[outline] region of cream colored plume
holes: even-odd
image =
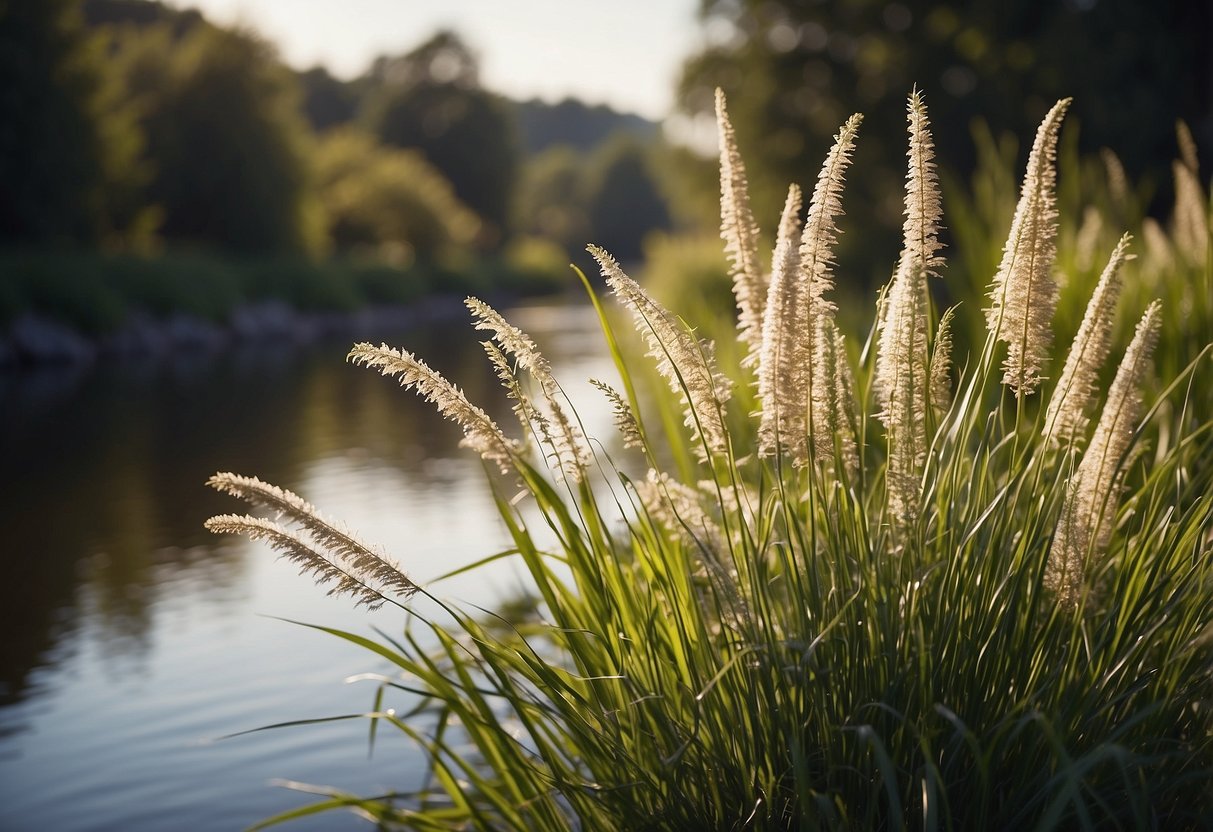
[[[798,242],[794,235],[784,237],[776,249],[764,318],[758,377],[762,413],[758,434],[760,455],[771,456],[783,451],[789,454],[795,464],[806,464],[813,449],[827,444],[832,447],[837,424],[830,421],[830,412],[813,404],[831,396],[837,381],[823,366],[835,345],[830,326],[836,307],[824,295],[833,285],[833,252],[838,232],[835,220],[842,212],[840,193],[862,116],[855,114],[842,126],[824,163],[814,189],[805,225]]]
[[[765,329],[765,317],[768,310],[766,303],[769,298],[775,278],[774,271],[780,267],[778,263],[782,256],[781,252],[794,252],[797,264],[802,231],[799,216],[802,204],[802,193],[800,187],[792,183],[789,187],[779,222],[775,248],[772,257],[772,273],[767,276],[767,285],[763,308],[759,310],[760,324],[757,335],[750,344],[749,352],[742,360],[742,366],[753,367],[761,363],[763,342],[763,333]],[[786,270],[788,266],[786,258],[783,266]],[[792,273],[796,272],[796,267],[792,266]]]
[[[657,370],[666,380],[672,391],[683,400],[685,421],[695,438],[696,451],[702,461],[729,453],[729,440],[724,411],[725,403],[731,396],[731,382],[716,369],[713,343],[695,337],[688,327],[647,294],[638,284],[625,274],[614,259],[604,249],[589,245],[588,250],[599,263],[603,277],[618,299],[632,311],[637,327],[649,345],[648,355],[655,359]]]
[[[1159,301],[1154,301],[1139,323],[1112,384],[1095,432],[1069,484],[1049,556],[1045,584],[1067,603],[1075,603],[1081,590],[1089,562],[1107,551],[1113,529],[1121,487],[1122,469],[1142,412],[1141,389],[1150,368],[1150,359],[1161,323]]]
[[[761,264],[759,256],[759,231],[752,214],[744,164],[737,147],[734,129],[728,117],[724,92],[717,88],[715,102],[720,141],[721,236],[725,242],[725,250],[731,261],[733,288],[739,315],[739,338],[749,346],[752,354],[758,347],[769,279]]]
[[[932,386],[931,359],[928,348],[930,304],[927,280],[943,262],[938,234],[942,211],[929,123],[921,95],[915,90],[908,101],[909,150],[902,252],[886,301],[879,342],[876,370],[877,396],[882,409],[878,415],[885,426],[889,442],[887,478],[890,509],[896,518],[906,520],[917,512],[919,487],[927,449],[927,411],[932,399]]]
[[[1199,177],[1199,166],[1195,141],[1186,123],[1181,120],[1177,122],[1177,137],[1182,157],[1173,163],[1175,198],[1172,235],[1176,250],[1192,265],[1204,264],[1209,243],[1210,223],[1208,204]]]
[[[702,493],[677,481],[667,473],[650,469],[645,480],[634,483],[637,494],[646,510],[654,521],[683,537],[686,542],[694,546],[710,561],[718,561],[727,544],[719,524],[704,508]]]
[[[1102,273],[1070,350],[1063,370],[1048,405],[1043,433],[1045,439],[1055,444],[1062,443],[1070,444],[1084,438],[1088,423],[1088,413],[1095,400],[1098,375],[1107,360],[1113,329],[1116,304],[1122,283],[1120,275],[1121,267],[1129,259],[1128,246],[1132,238],[1126,233],[1118,243]]]
[[[821,369],[822,383],[814,385],[813,413],[817,421],[814,426],[814,450],[818,459],[828,463],[826,467],[831,469],[836,458],[841,464],[841,470],[853,481],[858,473],[858,460],[856,439],[857,414],[854,393],[854,379],[847,356],[844,336],[831,318],[819,321],[818,344],[818,364]]]
[[[515,385],[502,373],[510,373],[509,365],[499,362],[491,351],[488,356],[498,368],[498,374],[519,404],[516,410],[524,420],[528,418],[538,427],[541,440],[551,451],[561,472],[574,483],[584,480],[586,467],[592,457],[580,427],[570,418],[562,401],[564,397],[551,371],[550,363],[544,358],[531,338],[521,330],[511,324],[499,313],[483,301],[470,297],[464,302],[475,317],[475,329],[492,332],[494,339],[506,354],[514,356],[519,366],[528,371],[540,388],[548,412],[542,413],[530,403],[521,387]]]
[[[951,381],[950,377],[951,365],[952,334],[951,329],[957,307],[953,306],[947,309],[940,319],[933,343],[929,373],[930,377],[931,402],[938,419],[948,410],[951,402]]]
[[[207,484],[217,490],[237,497],[256,507],[267,509],[299,525],[306,534],[306,538],[274,521],[245,515],[221,515],[210,518],[205,525],[211,532],[241,534],[253,540],[266,542],[300,567],[303,573],[312,574],[318,582],[331,584],[329,594],[351,594],[362,605],[375,609],[389,599],[385,593],[405,599],[419,589],[396,564],[382,553],[359,540],[348,531],[324,519],[314,507],[292,492],[254,478],[223,471],[211,477]]]
[[[364,341],[355,345],[347,357],[354,363],[376,369],[386,376],[398,379],[402,386],[415,389],[419,394],[436,406],[441,414],[461,427],[465,433],[461,445],[477,452],[486,460],[497,465],[502,473],[508,473],[519,452],[518,446],[504,434],[494,421],[485,412],[468,401],[462,391],[411,353],[382,345],[377,347]]]
[[[644,448],[643,434],[635,414],[626,399],[611,385],[598,379],[590,379],[589,383],[602,392],[611,404],[614,423],[621,436],[625,448]]]
[[[1055,158],[1061,124],[1070,102],[1068,98],[1056,102],[1038,129],[1029,158],[1020,197],[1000,264],[989,293],[992,303],[987,312],[987,322],[992,335],[1009,345],[1003,380],[1020,397],[1031,394],[1041,381],[1041,372],[1048,358],[1052,343],[1051,324],[1059,293],[1052,272],[1056,251],[1057,219]]]

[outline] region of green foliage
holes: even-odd
[[[548,149],[530,159],[523,169],[516,199],[514,227],[522,233],[543,237],[570,251],[575,250],[590,237],[582,184],[585,169],[583,157],[569,146],[557,146]]]
[[[599,148],[588,161],[584,188],[587,220],[597,244],[607,248],[628,262],[641,256],[645,236],[653,231],[669,229],[670,221],[666,200],[651,169],[650,150],[627,135],[619,135]]]
[[[267,300],[281,301],[296,309],[321,312],[348,311],[368,305],[406,305],[427,297],[503,292],[519,295],[553,292],[568,284],[564,257],[542,241],[521,240],[511,244],[500,256],[474,257],[466,254],[405,267],[362,258],[336,258],[321,262],[305,258],[277,257],[228,258],[178,252],[156,256],[108,255],[79,251],[60,252],[7,250],[0,253],[0,334],[21,314],[30,313],[61,323],[89,336],[104,336],[129,325],[136,316],[162,320],[182,313],[223,325],[242,304]]]
[[[616,133],[591,153],[584,155],[567,146],[551,147],[530,160],[524,169],[516,204],[515,226],[519,231],[547,239],[570,252],[576,252],[585,239],[600,240],[629,261],[642,257],[645,238],[653,232],[667,230],[672,223],[665,181],[655,173],[655,160],[664,149],[656,143],[643,144],[626,133]]]
[[[524,430],[517,444],[457,389],[410,353],[359,343],[350,357],[416,390],[464,428],[467,444],[482,454],[511,545],[460,573],[509,557],[523,564],[534,586],[534,610],[514,621],[456,608],[413,584],[386,558],[327,524],[297,497],[229,474],[211,483],[241,496],[299,526],[299,534],[257,518],[226,515],[210,520],[213,531],[252,533],[363,604],[397,603],[409,615],[402,634],[376,639],[320,627],[390,663],[366,715],[374,743],[394,732],[422,749],[429,767],[414,788],[369,799],[323,789],[324,799],[263,825],[337,808],[351,809],[391,829],[1201,829],[1213,821],[1213,501],[1213,410],[1197,391],[1213,371],[1205,349],[1142,418],[1136,414],[1156,308],[1151,307],[1110,388],[1098,390],[1099,424],[1059,441],[1045,437],[1045,395],[1070,395],[1054,378],[1034,397],[1018,397],[1002,386],[1003,313],[951,374],[941,323],[906,285],[937,267],[929,143],[919,143],[906,198],[908,221],[899,275],[862,349],[849,349],[835,328],[826,295],[841,192],[842,133],[819,181],[798,247],[787,236],[776,252],[755,367],[731,344],[720,376],[712,345],[632,283],[605,252],[594,253],[650,350],[644,359],[620,346],[625,338],[591,292],[623,389],[602,388],[616,408],[620,438],[589,438],[532,341],[486,306],[468,302]],[[1171,234],[1175,257],[1187,259],[1211,287],[1210,213],[1204,201]],[[1017,215],[1051,218],[1048,151],[1037,154]],[[876,387],[889,368],[929,344],[929,374],[906,386]],[[1100,508],[1082,520],[1107,530],[1075,548],[1075,501],[1098,499]],[[902,394],[919,407],[913,427],[894,421]],[[1058,574],[1059,551],[1082,568]],[[922,337],[897,327],[910,316]],[[900,454],[917,433],[919,454]],[[1173,327],[1187,312],[1164,311]]]
[[[429,261],[455,248],[470,247],[480,226],[477,217],[456,199],[450,185],[418,152],[382,147],[370,136],[348,127],[331,132],[320,139],[314,158],[319,186],[328,220],[329,236],[337,251],[377,255],[385,261],[408,265],[415,258]]]
[[[37,2],[5,2],[0,9],[0,242],[24,242],[96,244],[112,236],[123,223],[120,190],[140,176],[135,163],[141,140],[127,113],[115,106],[114,91],[103,73],[104,57],[100,42],[83,28],[76,0],[41,0]]]
[[[677,308],[688,321],[711,321],[726,314],[731,324],[734,301],[731,276],[722,256],[720,238],[716,235],[693,235],[653,234],[645,243],[641,282],[654,297],[671,308]]]
[[[116,49],[131,106],[139,112],[147,138],[147,159],[154,172],[146,197],[163,211],[162,235],[176,244],[208,246],[241,253],[315,253],[323,243],[322,219],[307,161],[309,134],[298,108],[298,90],[290,73],[279,63],[271,47],[248,34],[199,25],[180,36],[164,25],[118,33]]]
[[[313,130],[319,133],[334,127],[349,124],[355,120],[359,104],[359,94],[354,85],[335,78],[323,67],[318,66],[299,74],[298,79],[302,91],[303,103],[303,112]]]
[[[371,81],[378,84],[365,103],[364,124],[387,145],[416,149],[450,181],[457,197],[487,223],[486,234],[499,243],[508,230],[510,199],[518,173],[519,153],[512,113],[502,100],[478,86],[476,64],[466,47],[452,33],[440,33],[407,55],[391,60],[380,59],[372,69]]]
[[[557,292],[567,288],[570,277],[567,250],[544,237],[515,236],[502,253],[505,270],[501,284],[493,287],[508,292],[526,294],[535,294]]]
[[[577,99],[567,98],[552,105],[537,99],[515,104],[522,147],[528,155],[536,155],[550,149],[565,147],[584,153],[591,152],[612,136],[619,133],[626,133],[643,142],[651,142],[659,137],[660,129],[659,124],[636,115],[620,113],[605,105],[589,105]]]
[[[104,334],[116,330],[138,312],[158,318],[177,313],[193,315],[216,322],[224,320],[233,308],[248,296],[240,268],[208,258],[179,256],[157,259],[129,256],[105,256],[82,252],[53,253],[9,251],[0,257],[0,273],[5,274],[9,298],[0,308],[0,324],[6,323],[21,312],[30,312],[59,321],[87,334]]]

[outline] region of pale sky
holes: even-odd
[[[699,0],[168,0],[171,6],[198,9],[216,24],[244,23],[278,45],[282,58],[300,70],[321,63],[340,78],[358,76],[376,55],[407,52],[441,27],[455,29],[481,58],[481,81],[487,88],[518,98],[538,97],[553,101],[571,95],[656,119],[664,118],[673,104],[673,89],[683,59],[699,49],[705,41],[696,17]]]

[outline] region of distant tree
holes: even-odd
[[[155,0],[83,0],[82,9],[86,24],[91,27],[106,26],[129,26],[142,27],[156,25],[169,25],[175,36],[180,37],[196,27],[208,25],[200,12],[195,9],[182,10],[170,7]]]
[[[531,158],[524,166],[516,200],[514,228],[521,233],[544,238],[553,242],[566,251],[581,250],[590,240],[583,182],[586,158],[568,146],[554,146]]]
[[[369,135],[348,127],[331,131],[322,138],[316,150],[316,169],[328,220],[330,240],[338,250],[347,253],[366,252],[396,263],[432,259],[453,248],[470,246],[479,228],[478,218],[457,200],[449,183],[418,152],[384,147]]]
[[[653,231],[669,229],[670,225],[669,208],[650,167],[648,148],[631,137],[621,134],[605,144],[590,158],[585,181],[585,200],[591,241],[609,251],[618,259],[625,261],[642,258],[644,237]]]
[[[114,106],[114,89],[103,74],[104,56],[100,42],[84,29],[76,0],[38,0],[34,2],[0,2],[0,242],[96,244],[114,233],[120,221],[113,203],[120,191],[138,177],[139,133],[124,111]]]
[[[508,231],[509,209],[518,174],[519,156],[515,125],[510,108],[502,99],[480,88],[475,58],[458,37],[450,33],[440,33],[404,57],[376,60],[367,82],[375,86],[366,105],[364,124],[386,144],[418,150],[450,181],[458,198],[486,221],[486,240],[502,240]]]
[[[303,112],[313,129],[318,132],[354,121],[359,105],[359,94],[355,84],[335,78],[323,67],[318,66],[297,75],[303,95]]]
[[[452,30],[440,30],[412,51],[398,56],[382,56],[374,60],[366,78],[370,83],[381,86],[410,86],[423,83],[434,84],[449,84],[466,89],[475,89],[480,87],[478,60],[468,45]]]
[[[293,75],[279,63],[271,47],[249,34],[206,26],[194,28],[179,40],[164,26],[127,33],[119,53],[133,105],[140,111],[148,140],[147,156],[156,171],[147,194],[163,211],[163,235],[171,241],[212,246],[236,252],[315,252],[323,243],[322,219],[307,158],[312,135],[300,113],[298,91]]]
[[[644,141],[655,140],[660,136],[660,127],[657,123],[633,114],[622,113],[604,105],[590,105],[574,98],[567,98],[552,105],[536,99],[515,103],[523,150],[528,154],[539,153],[551,147],[566,146],[585,152],[594,149],[613,134],[626,132]]]

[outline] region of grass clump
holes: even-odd
[[[1198,829],[1213,822],[1213,509],[1213,422],[1204,407],[1187,407],[1196,362],[1152,403],[1146,401],[1153,345],[1172,312],[1154,302],[1136,310],[1135,335],[1123,349],[1111,328],[1125,250],[1117,247],[1073,345],[1055,345],[1056,148],[1066,101],[1051,110],[1036,138],[1001,261],[988,286],[984,340],[967,355],[951,355],[955,310],[936,315],[928,285],[948,268],[938,238],[943,219],[926,107],[917,92],[910,97],[904,248],[865,342],[849,341],[836,322],[833,249],[843,219],[844,178],[861,120],[848,119],[811,190],[791,191],[771,259],[760,256],[741,160],[721,97],[723,228],[739,309],[739,339],[723,369],[712,345],[652,298],[601,249],[590,248],[616,298],[630,311],[653,364],[625,353],[608,314],[600,319],[622,383],[596,382],[615,407],[619,438],[591,441],[531,338],[479,301],[468,301],[488,354],[513,399],[523,436],[516,439],[412,353],[370,344],[355,345],[350,358],[412,387],[465,429],[465,444],[482,454],[512,546],[538,593],[534,613],[509,621],[445,604],[294,495],[233,474],[217,474],[211,484],[280,515],[282,522],[230,515],[212,519],[210,528],[265,540],[337,591],[369,605],[396,604],[411,614],[401,637],[376,640],[330,630],[390,661],[402,675],[384,683],[366,720],[416,741],[429,760],[427,777],[410,790],[365,799],[340,792],[269,822],[346,807],[389,827],[447,829]],[[383,698],[396,687],[420,698],[408,714],[387,709]],[[655,371],[664,386],[643,397],[642,384]]]

